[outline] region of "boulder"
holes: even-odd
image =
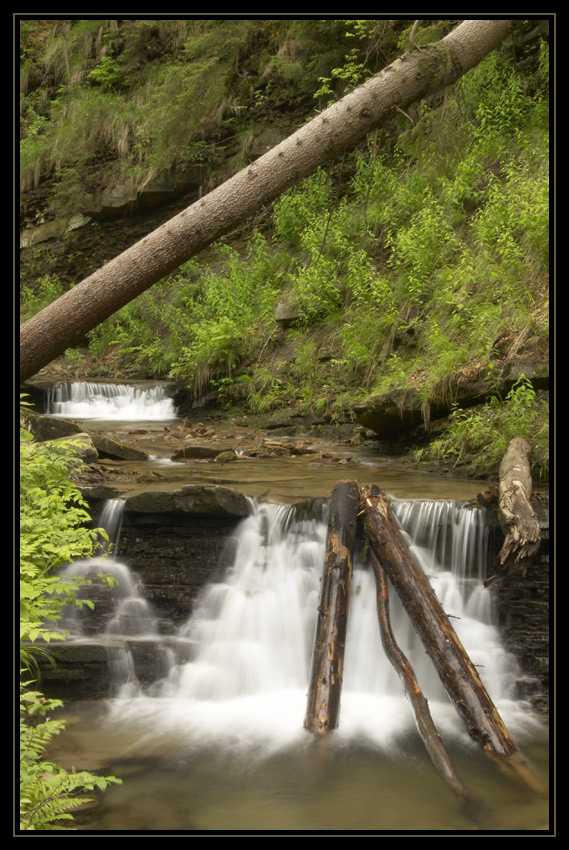
[[[223,451],[231,449],[225,448],[218,441],[209,445],[199,444],[187,444],[171,456],[171,460],[177,461],[208,459],[214,459]]]
[[[20,421],[23,427],[30,431],[36,440],[43,442],[47,441],[84,433],[83,428],[73,421],[61,419],[40,414],[27,408],[20,408]]]
[[[276,322],[282,327],[286,329],[295,323],[300,317],[300,313],[297,307],[284,301],[281,301],[276,305],[274,317]]]
[[[53,239],[61,239],[67,234],[89,223],[92,219],[80,213],[66,218],[57,218],[42,222],[34,226],[25,228],[20,235],[20,248],[23,249],[32,247],[37,244]]]
[[[248,500],[245,496],[228,488],[219,485],[201,484],[190,484],[176,490],[170,491],[162,489],[147,490],[127,495],[125,509],[127,513],[160,514],[187,514],[243,518],[249,514]]]
[[[82,432],[71,436],[57,438],[55,442],[67,444],[73,447],[73,452],[75,456],[86,464],[94,464],[98,459],[98,452],[89,433]]]
[[[145,461],[149,459],[149,455],[147,453],[114,439],[92,432],[91,436],[94,444],[101,457],[131,461]]]
[[[85,204],[85,212],[96,219],[112,218],[130,212],[154,207],[188,192],[198,193],[201,186],[206,182],[208,174],[206,168],[201,166],[186,166],[159,173],[139,188],[127,181],[108,186],[87,197]]]
[[[373,430],[380,439],[392,440],[411,435],[414,430],[424,424],[425,420],[429,423],[449,416],[454,406],[466,409],[486,402],[493,396],[505,397],[522,374],[529,379],[536,390],[546,390],[548,386],[548,368],[544,365],[513,361],[504,372],[508,371],[495,386],[490,386],[486,381],[476,378],[459,380],[454,388],[442,397],[433,397],[426,399],[418,390],[394,388],[378,395],[371,396],[356,404],[352,409],[354,415],[360,425]]]
[[[395,439],[412,431],[424,421],[422,411],[423,401],[416,390],[404,390],[394,389],[376,396],[372,396],[355,405],[353,409],[354,414],[359,424],[374,431],[377,435],[384,439]]]

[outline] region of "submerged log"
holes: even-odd
[[[525,576],[530,560],[538,551],[540,544],[540,528],[539,521],[531,505],[532,481],[529,460],[531,448],[527,440],[518,437],[512,439],[500,464],[499,475],[500,479],[498,503],[499,520],[505,539],[494,567],[500,572],[488,580],[487,584],[507,576]]]
[[[497,759],[499,765],[531,786],[533,790],[543,792],[543,785],[530,770],[481,681],[477,671],[461,643],[428,580],[409,548],[384,496],[376,486],[362,491],[361,513],[365,514],[365,522],[369,543],[389,577],[438,672],[439,678],[463,720],[470,736],[479,743],[487,754]]]
[[[350,590],[357,525],[357,514],[359,502],[359,487],[355,481],[340,481],[335,486],[331,498],[326,553],[310,684],[304,727],[314,734],[323,735],[337,727],[338,723],[343,675],[344,652],[349,608]]]
[[[428,754],[434,767],[441,778],[459,798],[473,817],[478,818],[483,810],[482,802],[465,784],[456,772],[434,722],[426,699],[417,681],[413,667],[397,643],[392,631],[390,618],[387,576],[374,550],[370,549],[371,559],[376,579],[378,615],[382,644],[387,657],[400,678],[415,715],[417,729],[425,745]]]

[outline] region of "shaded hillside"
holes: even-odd
[[[479,475],[493,472],[512,428],[533,440],[536,470],[547,475],[548,279],[548,44],[546,27],[528,20],[508,42],[452,88],[395,116],[360,148],[284,195],[259,217],[184,266],[90,333],[83,348],[68,353],[65,367],[70,374],[170,376],[196,400],[211,398],[230,415],[264,416],[302,412],[326,422],[358,420],[396,450],[421,445],[422,456],[452,464],[468,462]],[[22,306],[27,316],[286,136],[317,110],[386,65],[407,46],[412,21],[45,21],[22,22]],[[429,21],[417,31],[418,45],[439,38],[457,22]],[[395,427],[382,424],[393,409]]]

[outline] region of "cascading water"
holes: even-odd
[[[167,396],[164,386],[140,387],[119,384],[84,382],[61,382],[50,389],[47,394],[46,414],[64,418],[128,421],[155,420],[166,420],[175,419],[177,415],[173,400]]]
[[[251,513],[236,530],[234,561],[221,581],[204,587],[186,624],[168,644],[168,666],[146,690],[138,686],[131,656],[111,668],[121,685],[94,727],[91,716],[70,735],[71,751],[106,752],[111,774],[128,777],[123,788],[105,792],[95,829],[260,830],[463,830],[473,827],[448,790],[435,777],[416,730],[413,712],[381,647],[373,572],[356,561],[354,567],[339,728],[323,739],[309,734],[303,727],[326,544],[326,505],[310,519],[291,506],[251,503]],[[434,588],[482,678],[504,721],[516,738],[538,739],[543,727],[512,693],[517,666],[504,650],[492,621],[489,592],[483,588],[486,538],[482,512],[461,503],[395,500],[391,504]],[[547,818],[546,801],[529,801],[501,781],[464,729],[394,592],[390,596],[392,624],[398,643],[411,660],[437,726],[462,777],[487,792],[500,825],[542,829]],[[149,642],[159,647],[161,639],[152,623],[148,627]],[[128,769],[132,757],[137,768]]]
[[[100,554],[96,557],[71,563],[61,571],[62,577],[71,578],[76,577],[93,582],[88,588],[82,588],[79,597],[94,600],[95,609],[70,607],[64,611],[60,626],[69,635],[69,639],[77,641],[96,636],[106,643],[112,691],[116,694],[134,695],[139,689],[131,647],[129,641],[140,639],[148,641],[159,637],[158,623],[151,606],[145,598],[140,581],[125,564],[116,559],[125,502],[119,498],[105,501],[100,515],[95,525],[107,531],[108,541],[101,537]],[[112,577],[108,585],[100,580],[100,576]]]
[[[319,570],[322,545],[322,530],[315,521],[291,522],[291,508],[283,505],[260,505],[242,525],[238,535],[235,560],[223,583],[208,586],[202,593],[195,612],[180,633],[196,646],[194,660],[176,670],[163,692],[201,700],[215,700],[285,691],[306,680],[312,648],[313,614],[317,604],[317,584],[314,573]]]
[[[190,749],[224,742],[242,748],[264,746],[268,752],[303,740],[303,725],[327,534],[326,518],[299,519],[291,506],[252,503],[252,513],[237,530],[236,556],[223,581],[206,587],[178,637],[186,653],[184,661],[174,665],[168,677],[137,701],[120,700],[112,709],[135,725],[144,725],[156,714],[152,732],[159,747],[174,734],[177,747]],[[489,590],[484,589],[486,535],[482,512],[457,502],[416,502],[393,500],[393,507],[438,595],[493,700],[514,725],[526,717],[512,690],[518,672],[515,660],[504,651],[492,622]],[[334,734],[336,741],[365,740],[389,752],[414,726],[414,718],[402,692],[400,682],[383,652],[378,627],[373,573],[356,560],[352,585],[340,726]],[[392,626],[400,646],[409,657],[441,731],[458,738],[465,737],[459,720],[395,593],[391,595]],[[187,661],[187,642],[192,646],[191,659]]]

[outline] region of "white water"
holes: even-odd
[[[206,587],[178,639],[187,652],[188,640],[193,646],[191,661],[173,665],[169,677],[133,700],[131,688],[124,689],[110,705],[110,721],[127,727],[147,755],[190,752],[214,746],[222,751],[254,751],[265,756],[287,747],[305,747],[308,737],[303,726],[326,540],[326,521],[296,519],[290,506],[259,504],[238,529],[235,560],[223,581]],[[492,621],[489,591],[483,588],[485,536],[481,512],[456,503],[394,501],[395,512],[418,541],[430,534],[430,548],[411,544],[452,623],[512,734],[530,731],[535,723],[513,691],[518,672],[515,660],[505,652]],[[334,734],[334,747],[356,740],[387,752],[397,751],[401,740],[414,731],[414,718],[397,677],[382,650],[377,618],[373,573],[356,563],[354,568],[339,729]],[[411,661],[441,734],[468,746],[472,744],[394,593],[390,599],[393,630],[400,645]],[[434,533],[450,520],[449,535]],[[445,567],[433,556],[439,551],[447,563]]]
[[[173,400],[167,397],[163,386],[148,387],[144,388],[119,384],[113,384],[86,382],[58,383],[48,393],[46,411],[48,415],[65,418],[128,421],[167,420],[175,419],[177,415]]]
[[[60,573],[62,577],[86,580],[92,583],[91,588],[81,587],[78,598],[94,600],[94,615],[89,607],[69,607],[64,610],[60,626],[70,640],[78,640],[98,638],[106,642],[110,681],[114,693],[134,696],[139,690],[134,660],[129,644],[115,639],[139,639],[150,640],[159,638],[158,623],[151,606],[144,596],[142,582],[125,564],[116,559],[125,502],[119,499],[105,501],[99,518],[95,523],[95,528],[102,528],[107,532],[108,540],[101,538],[99,556],[77,561],[66,566]],[[101,609],[107,614],[104,627],[96,633],[91,621]],[[112,578],[112,584],[107,586],[102,583],[100,576]],[[159,647],[157,651],[166,652],[165,648]]]

